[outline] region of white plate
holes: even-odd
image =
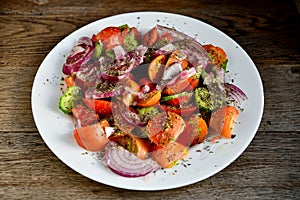
[[[234,41],[226,35],[217,29],[207,24],[192,18],[176,14],[157,12],[138,12],[118,15],[102,19],[89,24],[72,33],[56,45],[45,58],[38,71],[35,78],[32,90],[32,109],[35,122],[41,136],[53,153],[62,161],[71,168],[84,176],[101,183],[121,188],[137,190],[159,190],[175,188],[191,184],[205,179],[215,174],[225,168],[237,158],[247,147],[253,138],[259,126],[262,117],[264,100],[263,95],[263,86],[258,72],[253,62],[244,50]],[[109,170],[78,146],[73,138],[73,124],[71,118],[61,112],[58,107],[59,99],[62,93],[60,90],[60,80],[62,76],[61,70],[65,57],[76,42],[82,36],[86,36],[90,37],[95,33],[108,26],[118,26],[126,23],[130,26],[135,26],[139,29],[148,29],[158,24],[174,28],[196,38],[200,43],[211,43],[222,47],[228,55],[229,63],[229,79],[234,79],[234,83],[242,89],[247,95],[249,99],[244,107],[244,111],[239,115],[237,123],[233,130],[236,135],[234,139],[230,140],[219,146],[210,147],[210,153],[203,149],[203,144],[192,149],[186,162],[184,162],[171,169],[159,171],[140,178],[125,178],[117,175]],[[196,150],[202,149],[200,152]]]

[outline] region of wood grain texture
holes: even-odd
[[[262,1],[258,0],[241,2],[233,0],[226,0],[219,4],[209,0],[185,0],[176,2],[168,0],[163,1],[157,0],[149,1],[127,0],[126,2],[119,0],[112,1],[104,0],[93,1],[85,0],[70,1],[52,0],[0,0],[0,102],[0,199],[162,199],[300,199],[300,106],[300,16],[294,1]],[[171,12],[187,15],[211,24],[230,36],[244,48],[253,60],[257,67],[263,80],[265,103],[264,113],[262,121],[256,136],[244,153],[228,167],[212,177],[200,182],[178,189],[155,192],[141,192],[124,190],[97,183],[78,174],[64,164],[50,151],[41,138],[34,123],[31,111],[31,89],[34,77],[41,63],[49,51],[61,40],[75,30],[89,23],[105,17],[121,13],[149,10]]]

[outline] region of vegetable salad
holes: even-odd
[[[62,68],[67,89],[61,97],[59,103],[59,108],[65,113],[73,116],[75,126],[73,135],[78,145],[85,150],[93,152],[105,152],[105,162],[110,169],[117,174],[127,177],[142,177],[159,168],[171,168],[180,160],[187,157],[189,148],[202,142],[209,134],[213,133],[228,139],[232,138],[232,129],[240,111],[239,106],[247,97],[237,86],[225,82],[225,74],[228,62],[226,54],[222,48],[212,44],[202,45],[192,38],[177,30],[157,25],[143,35],[134,27],[130,27],[126,24],[118,27],[108,27],[89,37],[81,37],[71,50]]]

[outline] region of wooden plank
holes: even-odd
[[[145,1],[129,0],[125,2],[121,0],[110,1],[106,0],[95,1],[85,0],[70,1],[52,0],[0,0],[0,70],[0,135],[0,199],[162,199],[296,199],[300,197],[300,157],[299,153],[300,109],[300,39],[299,13],[294,0],[284,1],[261,0],[245,1],[227,0],[219,3],[209,0],[184,0],[176,2],[169,0],[162,0]],[[200,182],[184,187],[173,190],[154,192],[142,192],[125,190],[112,187],[95,182],[75,172],[59,160],[46,145],[40,136],[35,126],[31,111],[31,88],[36,71],[48,52],[60,41],[70,33],[89,23],[102,18],[120,13],[149,10],[153,10],[177,13],[193,17],[213,25],[234,39],[246,50],[256,65],[262,77],[265,93],[265,108],[262,122],[254,139],[244,153],[228,167],[212,177]]]
[[[246,197],[244,195],[251,195],[251,199],[256,198],[275,198],[279,195],[283,198],[292,198],[299,193],[300,186],[298,181],[300,163],[296,161],[300,160],[299,150],[300,150],[298,133],[294,132],[259,132],[245,152],[234,162],[228,167],[214,176],[203,181],[176,190],[172,190],[172,196],[169,191],[163,191],[154,193],[148,192],[141,193],[133,191],[127,191],[100,184],[88,179],[73,171],[56,158],[46,146],[36,132],[12,132],[8,133],[1,133],[0,141],[1,149],[0,177],[1,177],[0,188],[5,188],[6,192],[2,195],[7,199],[14,198],[27,198],[32,197],[41,199],[50,198],[66,198],[87,199],[99,197],[107,199],[118,199],[134,197],[139,200],[146,196],[150,199],[158,199],[170,197],[177,199],[198,199],[199,194],[213,199],[222,197],[238,199]]]
[[[172,9],[179,11],[182,10],[190,10],[197,9],[201,13],[206,10],[210,10],[210,12],[225,12],[233,10],[241,10],[241,8],[245,11],[251,10],[260,11],[267,11],[278,10],[278,6],[282,9],[294,9],[297,13],[294,1],[277,1],[267,0],[263,2],[259,0],[247,1],[242,1],[237,4],[235,0],[228,0],[222,4],[207,0],[190,1],[186,0],[179,1],[174,4],[174,2],[170,0],[166,0],[162,2],[160,0],[146,1],[129,0],[125,2],[121,0],[109,1],[111,0],[103,0],[96,2],[85,0],[71,2],[72,4],[66,1],[52,0],[53,1],[43,0],[29,0],[25,1],[13,0],[1,0],[1,6],[2,14],[39,15],[43,10],[47,14],[57,14],[61,13],[65,14],[70,13],[81,13],[81,11],[85,11],[85,13],[92,13],[100,9],[106,9],[101,13],[111,13],[111,10],[120,11],[132,10],[151,7],[161,10],[170,10],[170,7],[165,7],[172,5]],[[222,6],[223,9],[219,9],[221,4]],[[269,5],[267,7],[263,5]]]
[[[246,10],[241,12],[239,7],[234,6],[234,4],[228,4],[228,8],[221,12],[215,5],[207,4],[203,7],[200,3],[195,5],[188,10],[182,10],[179,13],[185,14],[208,23],[218,28],[223,31],[238,42],[250,55],[256,64],[283,64],[298,64],[300,53],[299,47],[300,41],[296,39],[300,33],[299,25],[296,12],[284,12],[290,10],[292,5],[290,3],[282,4],[280,12],[272,8],[273,2],[267,12],[260,11],[256,14]],[[47,2],[47,8],[40,5],[35,5],[34,0],[30,5],[8,1],[2,9],[3,14],[0,19],[0,25],[4,27],[0,32],[1,35],[8,39],[1,41],[0,49],[5,56],[15,56],[16,50],[24,49],[28,53],[48,53],[54,45],[70,33],[75,30],[91,22],[107,16],[100,13],[105,13],[118,14],[119,10],[115,10],[113,5],[120,2],[112,3],[111,7],[95,6],[85,2],[80,8],[75,5],[66,5],[63,3],[54,3]],[[23,15],[15,15],[11,16],[9,10],[13,11],[27,9],[28,6],[36,6],[37,10],[32,9],[32,13],[27,13],[25,19]],[[41,42],[34,39],[37,33],[40,38],[47,38],[46,42]],[[127,4],[120,4],[121,8],[132,8]],[[40,15],[38,9],[44,9],[45,14]],[[73,14],[65,13],[69,11]]]

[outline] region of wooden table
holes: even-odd
[[[1,101],[0,110],[0,199],[147,199],[291,199],[300,198],[300,89],[300,28],[299,5],[299,1],[276,1],[266,0],[244,1],[226,0],[221,4],[217,4],[210,0],[189,0],[177,1],[165,0],[143,1],[129,0],[125,1],[117,0],[112,1],[102,0],[95,1],[79,0],[75,1],[47,0],[29,0],[25,1],[11,0],[0,0],[0,7],[0,62],[0,97]],[[77,173],[61,162],[48,148],[40,136],[34,123],[31,108],[31,89],[34,77],[41,63],[49,51],[61,40],[75,30],[93,21],[109,16],[121,13],[146,10],[173,12],[193,17],[213,25],[227,34],[240,44],[248,53],[256,65],[263,80],[265,96],[265,107],[262,122],[254,139],[246,150],[235,162],[219,173],[203,181],[178,189],[155,192],[145,192],[131,191],[115,188],[95,182]]]

